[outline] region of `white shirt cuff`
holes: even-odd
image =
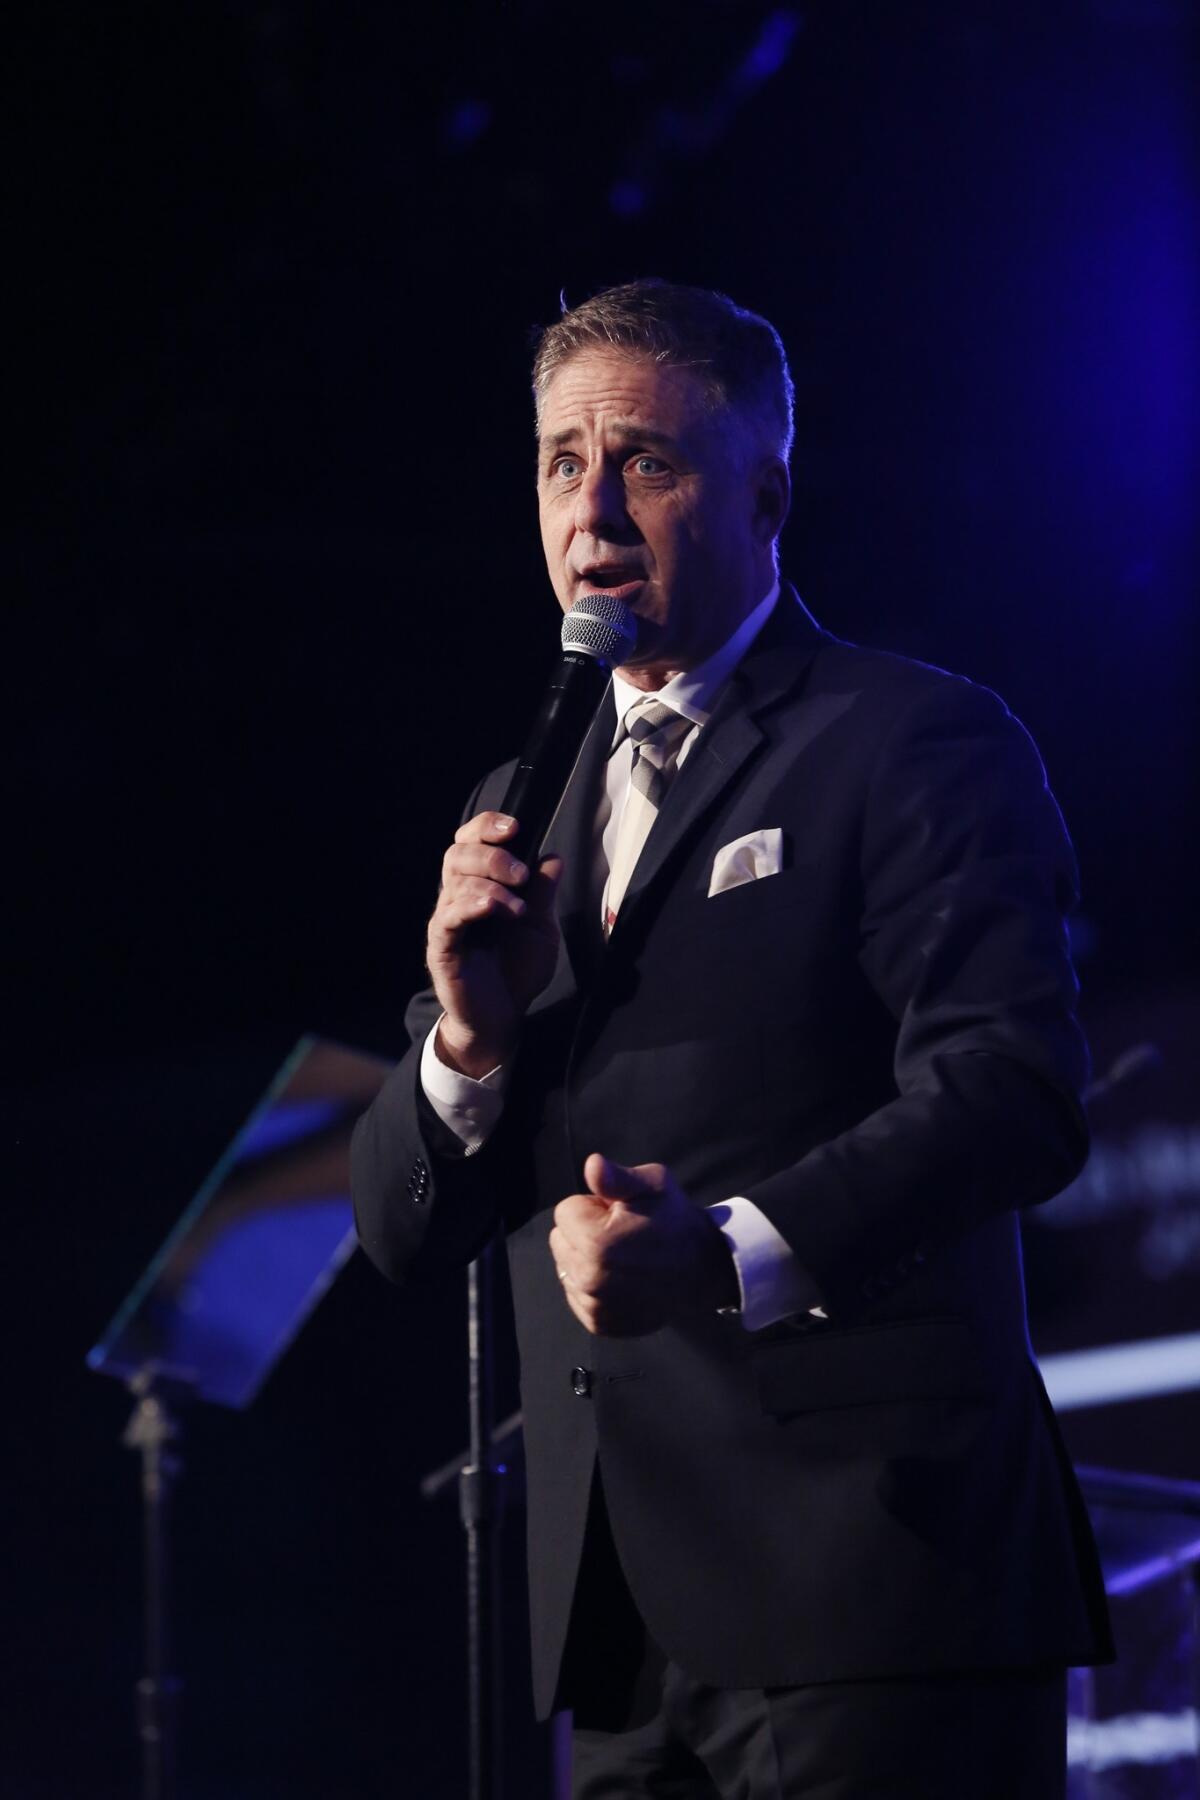
[[[422,1050],[420,1078],[425,1096],[436,1115],[463,1143],[465,1155],[470,1155],[482,1148],[498,1122],[503,1109],[507,1070],[503,1064],[477,1080],[451,1068],[437,1056],[434,1042],[437,1030],[437,1024],[426,1038]]]
[[[791,1247],[760,1209],[745,1197],[735,1197],[710,1208],[732,1252],[741,1295],[741,1323],[747,1331],[759,1330],[783,1318],[807,1312],[824,1317],[815,1285],[797,1261]]]

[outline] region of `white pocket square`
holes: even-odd
[[[778,873],[783,868],[783,836],[781,828],[764,828],[745,835],[722,847],[715,856],[707,897],[712,897],[748,882]]]

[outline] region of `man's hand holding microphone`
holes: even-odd
[[[563,621],[563,656],[500,810],[480,812],[460,827],[443,861],[442,886],[427,933],[427,965],[443,1013],[433,1048],[442,1063],[478,1081],[513,1057],[526,1010],[552,979],[561,943],[554,902],[562,871],[562,860],[552,855],[532,866],[607,681],[609,664],[633,643],[633,625],[625,608],[601,594],[584,596]],[[661,1163],[627,1168],[596,1152],[586,1159],[583,1175],[587,1190],[559,1201],[549,1243],[568,1306],[592,1334],[642,1335],[687,1312],[738,1304],[738,1283],[731,1252],[711,1215],[691,1202]]]

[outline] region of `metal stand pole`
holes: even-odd
[[[459,1477],[460,1516],[467,1535],[467,1590],[469,1750],[469,1800],[502,1800],[502,1788],[496,1588],[498,1532],[502,1508],[502,1471],[494,1462],[492,1448],[493,1411],[491,1289],[491,1269],[494,1247],[490,1245],[468,1268],[469,1458]]]
[[[142,1747],[142,1800],[176,1800],[176,1703],[181,1683],[167,1671],[170,1658],[169,1553],[168,1512],[172,1486],[182,1463],[169,1447],[179,1438],[179,1427],[153,1374],[141,1373],[129,1385],[139,1399],[122,1439],[126,1446],[140,1451],[143,1510],[143,1592],[145,1673],[136,1686],[138,1732]]]
[[[1192,1706],[1200,1717],[1200,1562],[1195,1562],[1190,1569],[1191,1603],[1191,1658],[1190,1665]],[[1198,1788],[1200,1790],[1200,1745],[1198,1745],[1195,1759]]]

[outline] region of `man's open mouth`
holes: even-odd
[[[615,598],[626,602],[630,601],[644,585],[646,578],[640,571],[616,568],[602,568],[583,574],[580,578],[580,588],[582,592],[603,591]]]

